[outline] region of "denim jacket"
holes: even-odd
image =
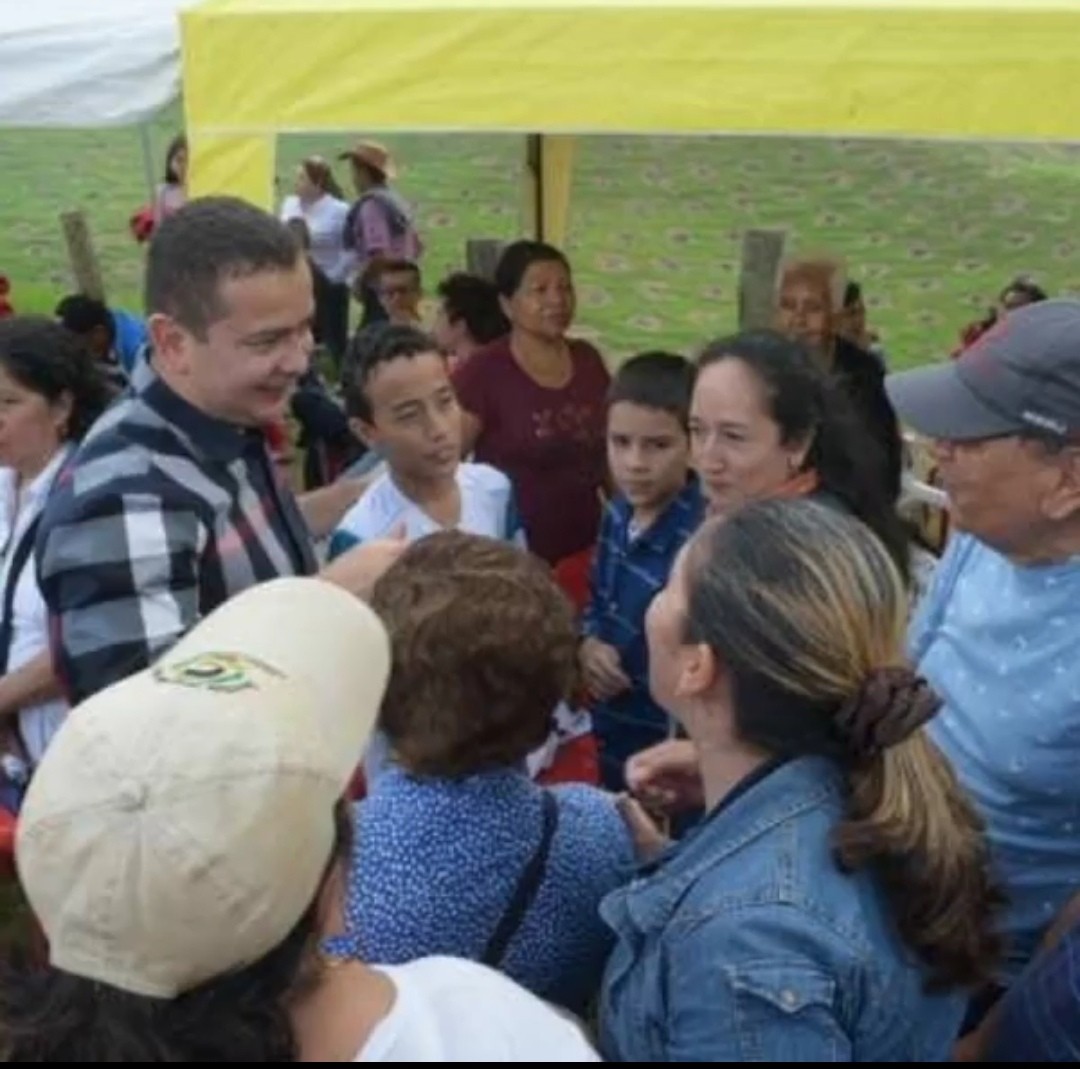
[[[617,934],[617,945],[605,973],[601,1016],[601,1048],[608,1061],[946,1061],[961,1024],[967,998],[963,992],[931,996],[923,991],[925,972],[900,941],[882,891],[867,871],[845,876],[834,863],[830,839],[844,812],[842,776],[836,766],[822,758],[802,758],[778,767],[710,815],[687,839],[602,903],[602,916]]]

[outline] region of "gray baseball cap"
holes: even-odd
[[[927,437],[963,441],[1024,434],[1065,441],[1080,435],[1080,300],[1050,300],[1019,308],[994,325],[970,348],[953,362],[887,376],[886,389],[901,421]]]

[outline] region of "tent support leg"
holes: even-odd
[[[545,235],[544,171],[544,139],[542,135],[534,134],[527,136],[526,149],[526,165],[529,171],[531,200],[532,236],[537,240],[544,241]]]
[[[534,134],[527,136],[525,146],[524,193],[523,207],[524,221],[522,232],[536,239],[560,246],[564,243],[567,233],[574,150],[574,137],[560,135]]]
[[[149,125],[145,122],[139,125],[139,134],[144,171],[149,199],[152,203],[156,195],[157,185],[157,177],[154,158],[151,131]]]

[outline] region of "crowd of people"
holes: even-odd
[[[0,592],[0,802],[18,815],[18,874],[48,952],[0,967],[0,1049],[7,1060],[642,1061],[1070,1060],[1080,1054],[1080,1010],[1071,967],[1080,943],[1080,795],[1073,772],[1080,684],[1073,631],[1080,614],[1080,302],[1007,297],[954,360],[896,374],[866,324],[861,293],[832,261],[792,260],[778,279],[774,326],[706,341],[693,355],[647,350],[612,371],[596,348],[576,337],[573,267],[560,249],[528,239],[507,246],[491,282],[461,273],[442,281],[433,323],[421,313],[420,242],[386,150],[366,141],[347,153],[359,199],[349,206],[325,160],[305,159],[279,218],[230,198],[163,197],[147,252],[144,335],[99,302],[67,297],[52,319],[16,315],[0,321]],[[905,460],[901,423],[931,441],[956,528],[941,561],[931,558],[897,511]],[[279,461],[281,425],[297,416],[310,449],[333,440],[339,459],[297,494]],[[317,335],[340,374],[340,393],[311,366]],[[350,302],[363,318],[349,337]]]

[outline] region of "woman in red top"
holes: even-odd
[[[461,407],[465,410],[465,444],[479,462],[490,464],[506,473],[513,483],[530,548],[551,565],[591,548],[597,539],[601,507],[600,492],[606,477],[605,444],[606,396],[610,379],[600,354],[589,343],[566,338],[575,314],[576,299],[569,262],[558,249],[536,241],[519,241],[505,249],[494,278],[511,325],[511,334],[478,352],[454,374]]]

